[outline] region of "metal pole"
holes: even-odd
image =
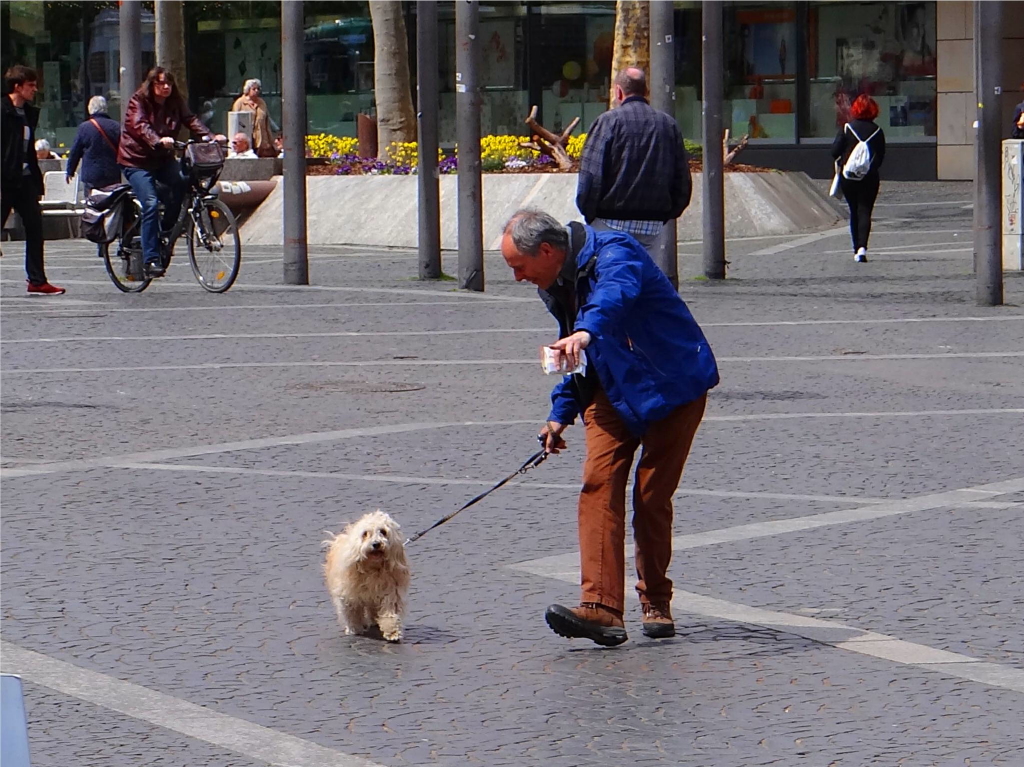
[[[459,286],[465,290],[484,291],[481,154],[480,145],[481,94],[479,84],[479,74],[481,66],[481,48],[479,38],[479,4],[477,0],[456,0],[456,127],[458,150],[458,218]]]
[[[726,275],[725,262],[723,153],[723,118],[724,62],[722,45],[723,25],[722,3],[715,0],[703,0],[702,5],[702,81],[703,95],[702,112],[703,144],[702,203],[704,236],[703,247],[703,266],[705,276],[711,279],[724,279]]]
[[[305,137],[306,131],[306,105],[304,49],[304,13],[302,0],[290,0],[282,3],[282,19],[281,26],[283,147],[284,225],[283,277],[285,284],[308,285]]]
[[[188,94],[184,36],[184,17],[182,0],[155,0],[154,5],[155,29],[155,54],[156,64],[170,70],[175,76],[178,89],[187,102]]]
[[[650,90],[652,107],[666,113],[675,120],[675,54],[674,31],[674,3],[670,1],[655,1],[650,3],[650,65],[651,71]],[[667,221],[655,250],[655,261],[676,289],[679,285],[677,249],[677,232],[676,219]]]
[[[1003,292],[1000,190],[1002,174],[1001,169],[1001,72],[1002,2],[982,2],[975,0],[974,5],[975,92],[977,104],[977,127],[975,145],[976,165],[975,169],[973,235],[977,303],[986,306],[1002,305]]]
[[[120,97],[122,119],[129,99],[142,82],[141,61],[141,0],[122,0],[119,4],[119,46],[120,68]]]
[[[433,1],[416,4],[417,54],[418,143],[418,242],[420,279],[440,279],[442,272],[440,245],[440,210],[438,168],[439,71],[437,5]]]

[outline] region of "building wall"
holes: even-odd
[[[937,3],[937,93],[938,105],[937,148],[937,174],[940,179],[973,179],[973,123],[975,119],[973,48],[973,20],[972,3],[959,0]]]
[[[973,3],[960,0],[949,0],[937,3],[937,29],[938,65],[937,80],[938,102],[938,140],[936,161],[938,178],[948,180],[972,180],[974,175],[973,124],[978,117],[974,92],[974,32]],[[1021,90],[1024,85],[1024,3],[1005,2],[1003,16],[1001,121],[1005,128],[1004,135],[1009,136],[1014,106],[1024,98]]]

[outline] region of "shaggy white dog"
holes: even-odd
[[[348,525],[343,532],[324,542],[328,549],[324,567],[326,584],[333,601],[339,622],[346,634],[364,634],[376,623],[385,641],[396,642],[401,640],[405,596],[409,586],[410,576],[399,526],[387,513],[377,510]]]

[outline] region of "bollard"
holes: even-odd
[[[4,767],[31,767],[30,761],[26,711],[21,676],[5,673],[0,675],[0,760]]]
[[[357,141],[358,145],[357,152],[361,158],[377,158],[379,153],[378,140],[377,118],[361,113],[357,115]]]
[[[1024,271],[1024,223],[1021,218],[1024,214],[1024,185],[1021,180],[1024,175],[1024,140],[1012,139],[1003,141],[1002,164],[1002,263],[1004,271]]]

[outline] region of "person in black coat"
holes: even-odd
[[[65,179],[70,183],[81,161],[81,180],[85,187],[87,193],[91,190],[119,183],[121,179],[121,171],[117,164],[117,150],[120,139],[120,125],[107,114],[107,100],[101,96],[94,96],[89,100],[88,109],[90,118],[79,125],[68,159]]]
[[[886,146],[884,133],[874,121],[879,112],[878,104],[866,94],[860,94],[851,106],[852,120],[839,131],[832,145],[832,157],[839,161],[841,170],[861,139],[867,142],[871,157],[870,168],[866,175],[858,180],[848,179],[840,170],[840,185],[850,210],[850,225],[855,261],[866,263],[868,239],[870,234],[872,210],[879,191],[880,178],[879,170],[884,160]]]
[[[38,78],[34,69],[21,65],[14,65],[4,75],[8,93],[0,98],[0,137],[2,141],[2,183],[0,189],[1,224],[6,221],[12,209],[20,214],[25,234],[25,261],[29,295],[61,295],[66,289],[49,284],[45,273],[42,216],[39,200],[43,192],[43,179],[35,149],[35,132],[39,118],[39,110],[32,105],[38,86]]]

